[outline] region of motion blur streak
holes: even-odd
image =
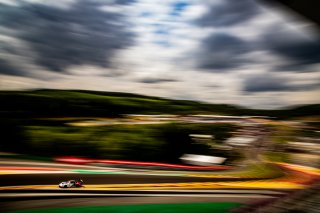
[[[193,213],[215,212],[254,213],[320,212],[320,103],[320,36],[317,3],[309,1],[283,0],[209,0],[64,0],[52,1],[30,0],[0,0],[0,210],[6,212],[18,210],[22,213],[39,212],[86,212],[99,213],[103,212],[142,213],[174,212]],[[293,15],[291,8],[302,15]]]

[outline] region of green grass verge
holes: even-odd
[[[108,206],[97,206],[79,207],[57,208],[25,210],[13,211],[9,213],[66,213],[64,212],[73,213],[106,213],[104,212],[113,213],[150,213],[148,212],[157,213],[211,213],[213,212],[218,213],[222,213],[229,212],[230,209],[238,207],[242,205],[238,203],[224,203],[197,203],[175,204],[157,204],[135,205]]]
[[[289,153],[283,152],[275,152],[269,151],[264,154],[266,158],[270,161],[275,162],[282,162],[289,163],[290,161],[290,157]]]
[[[275,178],[283,176],[284,174],[281,170],[274,166],[268,163],[254,163],[256,164],[251,164],[239,170],[232,170],[226,171],[219,173],[222,174],[237,177],[242,177],[261,178]]]

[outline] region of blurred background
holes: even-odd
[[[314,1],[194,0],[61,0],[54,1],[22,0],[0,0],[0,196],[7,201],[0,203],[6,211],[23,210],[30,213],[35,209],[52,208],[60,197],[58,207],[77,206],[105,206],[91,211],[121,211],[109,209],[112,203],[125,207],[124,212],[134,212],[128,204],[153,204],[148,211],[161,212],[162,208],[154,206],[156,204],[169,205],[168,195],[147,195],[143,190],[169,190],[173,197],[180,190],[189,199],[178,197],[174,206],[162,207],[176,212],[185,212],[180,203],[194,205],[189,211],[279,212],[283,211],[319,212],[320,142],[320,95],[320,50],[318,4]],[[58,183],[82,177],[86,188],[58,189]],[[108,197],[111,189],[116,193],[138,193],[140,198],[135,200],[126,194],[116,201]],[[42,204],[26,205],[32,195],[26,193],[32,193],[34,201],[49,198]],[[105,198],[95,198],[98,190]],[[80,193],[88,200],[79,200]],[[202,198],[196,198],[195,193],[200,193]],[[72,198],[72,204],[65,205]]]

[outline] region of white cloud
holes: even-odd
[[[296,72],[289,72],[275,73],[270,71],[271,67],[280,63],[283,59],[264,50],[256,50],[248,53],[244,56],[253,62],[240,67],[233,72],[205,72],[196,68],[197,57],[194,53],[198,51],[201,46],[201,41],[212,33],[221,32],[232,34],[248,42],[254,43],[266,30],[275,25],[290,28],[293,32],[297,32],[301,29],[275,12],[263,9],[261,14],[244,23],[228,27],[216,28],[203,28],[196,25],[193,21],[205,13],[208,5],[219,4],[224,0],[214,1],[194,0],[188,1],[189,5],[177,17],[172,16],[172,6],[177,0],[137,0],[136,3],[120,6],[114,6],[102,7],[101,9],[108,12],[120,13],[126,16],[130,26],[130,30],[136,34],[135,44],[117,51],[112,58],[112,68],[100,68],[91,65],[71,66],[63,74],[50,72],[35,65],[32,59],[33,52],[12,34],[8,35],[0,34],[0,41],[14,41],[13,45],[20,45],[22,50],[26,51],[25,56],[16,56],[5,53],[8,60],[25,67],[31,75],[38,75],[38,80],[31,77],[7,76],[2,74],[0,84],[0,89],[56,88],[63,89],[86,89],[108,91],[130,92],[179,99],[190,99],[213,103],[222,103],[237,104],[251,107],[272,108],[292,104],[314,103],[318,101],[319,89],[304,91],[278,91],[249,94],[243,92],[243,80],[253,75],[265,75],[272,74],[280,78],[287,79],[291,84],[300,85],[316,84],[320,77],[317,72],[302,73]],[[62,0],[52,2],[42,1],[51,6],[68,8],[75,0]],[[157,83],[144,83],[140,80],[144,78],[154,78],[171,79],[176,81],[164,81]],[[41,3],[40,0],[29,0],[29,1]],[[315,70],[320,68],[315,66]]]

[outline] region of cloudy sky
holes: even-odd
[[[274,108],[297,104],[320,103],[320,38],[312,25],[278,7],[263,5],[252,0],[70,0],[43,1],[39,0],[0,0],[0,89],[5,90],[38,88],[81,89],[128,92],[179,99],[197,100],[212,103],[229,103],[258,108]]]

